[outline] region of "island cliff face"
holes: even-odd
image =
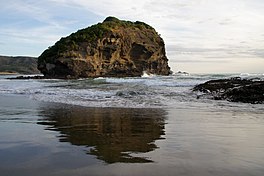
[[[123,21],[113,17],[107,17],[103,22],[78,31],[65,38],[62,38],[51,47],[45,50],[38,58],[38,69],[43,73],[45,77],[58,78],[74,78],[97,77],[105,76],[106,77],[120,77],[141,76],[145,72],[150,74],[165,75],[169,75],[171,72],[165,52],[165,47],[163,39],[159,35],[152,27],[142,22],[137,22]]]

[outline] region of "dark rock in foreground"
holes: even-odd
[[[145,72],[151,74],[164,75],[168,75],[171,73],[167,58],[165,54],[165,47],[163,39],[159,35],[152,27],[142,22],[133,22],[120,20],[114,17],[108,17],[103,22],[78,31],[65,38],[61,38],[54,46],[50,47],[41,54],[38,59],[38,68],[45,77],[54,78],[71,78],[102,77],[120,77],[141,76]]]
[[[18,77],[14,77],[6,78],[12,80],[16,79],[21,80],[34,79],[49,79],[43,76],[16,76]]]
[[[226,100],[234,102],[239,102],[256,104],[259,103],[264,103],[264,81],[258,80],[252,80],[237,78],[232,78],[230,79],[226,79],[212,80],[202,84],[198,85],[193,88],[193,91],[199,91],[211,96],[215,99],[218,100]]]

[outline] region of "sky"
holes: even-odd
[[[264,0],[168,0],[164,1],[152,0],[36,0],[0,0],[0,55],[17,56],[33,56],[38,57],[45,49],[54,44],[57,40],[81,29],[103,21],[108,16],[114,16],[122,20],[138,21],[142,21],[154,27],[165,41],[166,53],[169,60],[169,64],[174,72],[181,71],[192,73],[264,73]]]

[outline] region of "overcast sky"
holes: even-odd
[[[108,16],[114,16],[120,19],[135,21],[143,21],[153,26],[165,41],[168,60],[173,71],[185,71],[193,73],[264,73],[264,0],[168,0],[164,1],[150,0],[8,0],[0,0],[0,55],[10,55],[15,56],[19,55],[34,56],[39,56],[47,47],[52,45],[62,37],[66,36],[78,30],[103,21]]]

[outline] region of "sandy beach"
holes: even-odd
[[[13,175],[58,175],[97,175],[165,175],[199,175],[204,176],[217,175],[262,175],[264,162],[264,143],[263,139],[264,131],[264,122],[263,115],[257,112],[238,112],[222,111],[216,112],[206,108],[185,108],[165,109],[123,108],[91,108],[54,103],[44,103],[32,100],[24,96],[14,95],[1,96],[0,121],[0,168],[2,176]]]
[[[19,73],[13,72],[0,72],[0,75],[17,75]]]

